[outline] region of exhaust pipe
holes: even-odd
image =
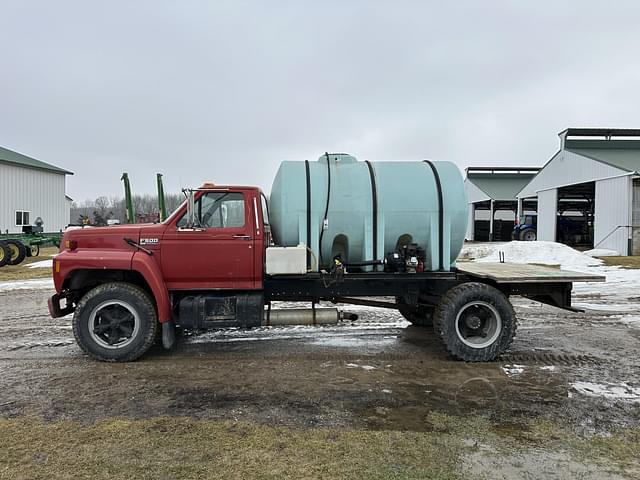
[[[358,316],[353,313],[345,312],[341,311],[336,308],[317,308],[313,309],[278,309],[265,311],[262,323],[262,326],[276,326],[299,325],[327,325],[336,324],[341,320],[357,320]]]

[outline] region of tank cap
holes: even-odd
[[[343,153],[328,153],[329,158],[332,163],[357,163],[357,158],[349,154]],[[319,157],[318,161],[326,163],[327,159],[327,154],[323,154],[323,155]]]

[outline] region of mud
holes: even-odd
[[[624,323],[624,313],[606,312],[569,313],[517,298],[513,299],[520,320],[518,333],[510,351],[497,362],[470,365],[450,359],[429,329],[413,327],[392,311],[348,307],[361,315],[359,321],[330,327],[261,328],[248,331],[235,330],[185,335],[173,353],[156,348],[138,362],[126,364],[98,363],[84,356],[73,340],[70,317],[55,320],[48,317],[45,305],[49,290],[0,291],[0,416],[38,415],[48,419],[71,419],[86,423],[112,416],[143,418],[163,415],[248,421],[306,428],[319,426],[430,431],[428,415],[434,411],[463,416],[481,414],[506,428],[532,418],[542,418],[568,425],[575,431],[604,433],[640,422],[640,361],[637,354],[640,341],[639,325]]]

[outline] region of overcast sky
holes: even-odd
[[[258,185],[267,190],[281,160],[315,159],[325,151],[344,151],[368,160],[452,160],[461,168],[471,165],[541,165],[559,148],[557,133],[569,126],[640,127],[640,2],[476,1],[471,2],[335,1],[46,1],[0,0],[0,145],[76,172],[67,182],[67,193],[76,200],[121,194],[120,172],[129,171],[135,193],[155,192],[155,172],[163,172],[168,192],[210,180],[219,183]]]

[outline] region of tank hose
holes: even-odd
[[[327,221],[328,210],[329,206],[330,196],[331,181],[330,160],[328,152],[324,152],[327,160],[327,171],[328,175],[327,192],[327,196],[325,210],[323,218],[323,223],[321,227],[320,235],[319,240],[319,254],[320,264],[318,267],[323,264],[322,245],[323,236],[324,232],[324,226]]]

